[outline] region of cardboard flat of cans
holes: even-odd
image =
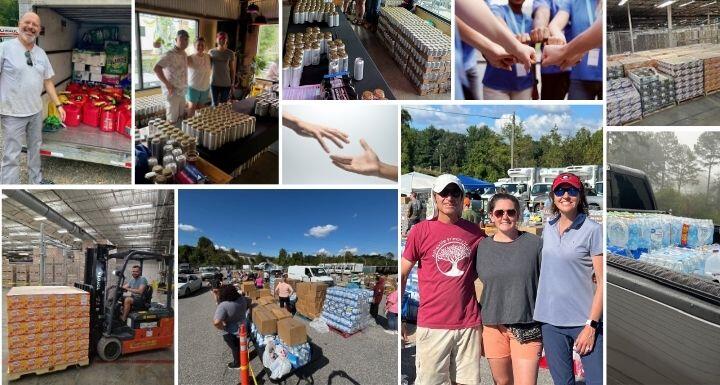
[[[27,286],[12,288],[6,296],[8,339],[8,374],[30,372],[64,364],[80,363],[88,360],[89,334],[89,293],[72,287],[60,286]]]

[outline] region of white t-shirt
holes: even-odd
[[[188,66],[189,86],[196,90],[205,91],[210,88],[210,78],[212,69],[210,56],[207,54],[200,56],[197,54],[193,54],[188,57]]]
[[[0,44],[0,115],[6,115],[16,117],[25,117],[34,115],[42,111],[43,105],[41,96],[44,88],[44,80],[51,79],[54,75],[54,71],[44,50],[36,45],[30,50],[30,55],[33,65],[27,64],[26,49],[19,40],[16,38]]]
[[[163,73],[167,79],[176,90],[174,95],[179,95],[184,94],[188,86],[187,65],[187,56],[184,50],[173,48],[173,49],[165,53],[157,63],[159,66],[163,68]],[[162,94],[167,97],[168,91],[164,84],[161,83]]]

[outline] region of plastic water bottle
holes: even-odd
[[[648,249],[653,250],[659,249],[663,247],[663,239],[664,235],[662,222],[659,216],[649,216],[645,221],[649,235],[648,240],[649,242]]]
[[[608,217],[608,222],[607,226],[608,232],[608,242],[611,246],[622,247],[626,247],[628,243],[629,237],[627,219],[620,217]]]
[[[628,238],[627,247],[632,254],[633,258],[638,259],[640,254],[640,244],[642,235],[642,231],[641,224],[638,218],[630,218],[628,221]]]
[[[525,207],[523,213],[523,224],[527,226],[529,224],[530,218],[530,213],[527,207]]]
[[[720,280],[720,250],[714,249],[711,254],[706,260],[704,264],[704,272],[709,278],[717,281]]]

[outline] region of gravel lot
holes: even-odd
[[[123,168],[78,161],[74,161],[58,158],[42,157],[42,165],[43,177],[57,184],[131,184],[131,170]],[[20,176],[22,184],[27,184],[28,177],[27,170],[27,155],[23,152],[20,157]],[[0,128],[0,159],[2,154],[3,137],[4,131]]]
[[[313,360],[305,369],[312,377],[315,384],[352,385],[362,384],[366,385],[397,384],[397,336],[385,333],[381,326],[375,325],[346,339],[335,333],[319,334],[308,326],[307,330],[313,351]],[[216,306],[212,295],[206,288],[197,293],[179,300],[178,318],[179,322],[179,384],[237,384],[239,372],[225,369],[226,363],[230,361],[230,351],[212,324],[212,317]],[[269,379],[261,372],[262,366],[251,343],[250,352],[251,366],[256,374],[258,384],[270,383]],[[298,382],[298,377],[291,377],[287,382],[292,385]],[[384,305],[381,305],[381,314],[384,314]],[[307,320],[295,316],[307,324]]]
[[[416,350],[414,345],[410,347],[403,347],[401,350],[401,384],[403,385],[414,384],[415,376],[415,364]],[[492,384],[494,383],[487,360],[483,357],[481,360],[481,384]],[[553,383],[549,370],[541,368],[539,370],[537,385],[553,385]],[[409,335],[408,338],[411,342],[414,342],[414,335],[415,325],[408,323],[407,326]],[[584,381],[578,381],[576,385],[584,385]]]

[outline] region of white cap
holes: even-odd
[[[442,192],[449,184],[453,183],[457,185],[460,189],[463,197],[465,194],[464,186],[456,176],[449,174],[442,174],[436,178],[432,190],[433,192],[438,193]],[[433,212],[432,216],[428,216],[426,219],[430,220],[431,219],[437,218],[439,214],[438,209],[435,203],[434,197],[431,201],[431,204],[433,208]]]

